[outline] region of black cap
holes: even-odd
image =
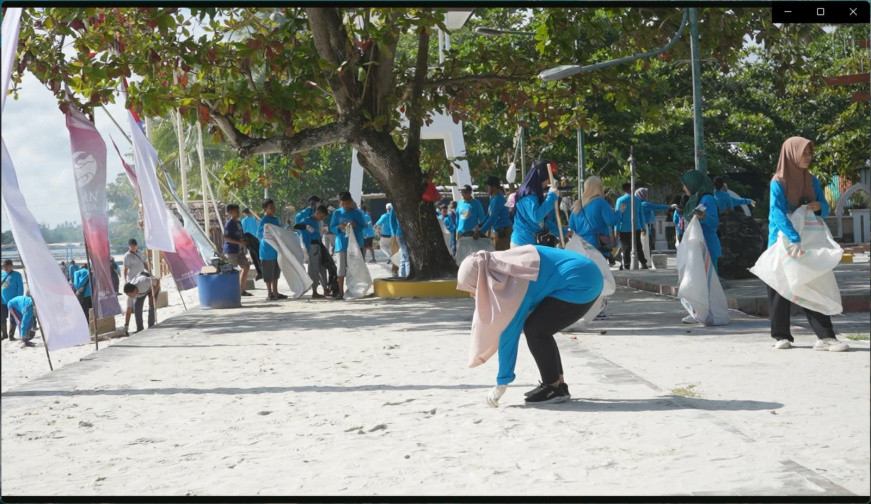
[[[491,186],[501,187],[501,182],[499,178],[495,176],[489,176],[486,181],[486,185]]]
[[[461,190],[462,191],[468,192],[472,192],[472,187],[469,185],[464,185]]]
[[[138,245],[137,240],[132,238],[128,241],[128,246],[134,245]]]
[[[308,201],[309,204],[317,203],[321,201],[321,197],[320,199],[318,196],[312,195],[314,196],[310,196],[307,201]]]

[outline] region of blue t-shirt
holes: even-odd
[[[481,228],[484,233],[492,229],[498,231],[512,225],[510,218],[508,209],[505,205],[507,200],[503,193],[498,193],[491,198],[488,207],[488,213],[482,224]]]
[[[459,200],[457,206],[457,212],[459,219],[456,232],[459,234],[474,231],[478,224],[484,221],[485,216],[482,205],[478,200],[472,199],[471,201]]]
[[[244,233],[240,222],[231,218],[225,223],[224,228],[223,236],[235,239],[235,240],[242,241],[244,237]],[[240,245],[233,243],[231,243],[225,240],[223,244],[223,253],[227,254],[240,252]]]
[[[392,210],[381,215],[376,224],[376,225],[381,227],[381,236],[387,238],[391,237],[393,234],[391,224],[391,218]]]
[[[275,216],[264,215],[259,224],[255,234],[260,241],[259,250],[259,258],[262,260],[277,260],[278,256],[277,252],[273,247],[263,240],[263,236],[265,224],[271,224],[280,227],[280,220]]]
[[[374,238],[375,234],[372,217],[366,212],[364,212],[364,220],[366,224],[365,228],[363,230],[363,238]]]
[[[347,250],[348,246],[348,238],[345,232],[339,229],[338,226],[347,222],[354,222],[353,231],[359,246],[363,248],[363,229],[366,224],[363,216],[363,212],[357,209],[347,210],[340,208],[333,212],[330,223],[330,231],[335,234],[335,244],[334,251],[339,252]]]
[[[259,229],[259,224],[258,219],[250,215],[240,220],[243,229],[243,233],[248,233],[256,237]]]
[[[12,298],[6,303],[9,310],[13,311],[19,319],[19,335],[24,338],[32,326],[34,314],[32,297],[20,295]]]
[[[571,213],[569,220],[569,228],[594,247],[598,247],[597,234],[606,234],[610,235],[613,228],[622,217],[622,213],[613,209],[605,198],[601,197],[597,197],[592,200],[577,213]]]
[[[798,243],[801,241],[800,234],[796,231],[786,214],[792,213],[795,209],[788,201],[781,183],[773,180],[770,185],[769,237],[768,244],[769,248],[776,242],[779,231],[783,233],[791,243]],[[820,203],[821,207],[819,214],[823,218],[827,216],[830,210],[822,188],[817,178],[812,176],[813,187],[816,200]]]
[[[389,214],[389,220],[390,228],[394,236],[399,237],[404,237],[404,232],[400,225],[395,211],[391,211]]]
[[[2,304],[8,304],[8,301],[17,296],[23,296],[24,292],[22,274],[14,270],[8,273],[4,271],[0,274],[0,286],[2,286],[2,290],[0,290],[0,299],[2,299]]]
[[[742,205],[746,205],[750,204],[752,200],[745,198],[734,198],[726,191],[715,190],[713,194],[717,202],[719,212],[733,209]]]
[[[711,195],[704,195],[698,204],[705,205],[706,209],[705,211],[706,215],[700,222],[701,226],[708,250],[712,258],[718,258],[722,255],[720,241],[717,232],[719,221],[718,208],[715,198]],[[693,217],[698,219],[698,216]]]
[[[77,265],[74,264],[70,264],[68,268],[68,276],[70,281],[72,281],[75,273],[78,269]]]
[[[85,287],[84,293],[84,297],[88,297],[91,296],[91,288],[89,280],[89,272],[87,268],[82,268],[75,272],[74,277],[73,286],[75,290]]]
[[[543,202],[539,203],[537,197],[533,194],[528,194],[515,203],[515,214],[513,230],[511,237],[511,242],[517,245],[535,244],[535,235],[543,229],[542,224],[546,224],[552,234],[558,233],[553,216],[548,214],[553,212],[554,203],[558,200],[558,196],[549,190]]]
[[[601,294],[603,287],[603,277],[597,265],[586,257],[571,251],[542,246],[535,246],[539,253],[540,265],[538,278],[530,283],[519,308],[509,324],[500,336],[498,352],[499,366],[497,384],[504,385],[512,382],[515,378],[514,370],[516,361],[519,338],[525,322],[530,313],[548,296],[570,303],[583,304],[593,301]]]
[[[618,210],[621,205],[625,203],[625,211],[622,213],[621,218],[618,222],[616,227],[619,232],[629,232],[632,230],[631,221],[632,216],[630,194],[625,194],[617,199],[615,203],[614,209]],[[643,200],[635,195],[635,230],[644,228],[647,222],[643,210]]]
[[[681,221],[684,217],[679,212],[675,211],[673,214],[672,220],[676,230],[676,235],[680,236],[684,233],[684,229],[681,226]]]

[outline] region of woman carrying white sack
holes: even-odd
[[[586,315],[602,292],[603,278],[598,266],[592,261],[574,252],[539,245],[524,245],[505,251],[494,252],[478,251],[467,257],[459,267],[457,289],[469,292],[476,299],[471,332],[470,367],[475,367],[485,362],[498,350],[499,367],[496,386],[488,393],[488,405],[495,407],[509,385],[515,378],[514,370],[521,331],[526,335],[527,343],[541,375],[541,383],[526,394],[526,403],[534,405],[563,402],[571,398],[563,377],[563,370],[554,334],[571,325]]]
[[[783,233],[789,241],[787,252],[790,257],[796,258],[803,254],[801,247],[801,237],[794,227],[788,215],[803,205],[821,217],[825,217],[830,211],[818,179],[809,173],[808,169],[813,158],[814,145],[812,141],[801,137],[790,137],[783,143],[776,172],[773,177],[770,186],[769,236],[768,248],[775,245],[779,233]],[[771,326],[771,337],[775,339],[774,349],[789,349],[794,339],[790,332],[790,318],[792,303],[768,285],[769,307]],[[830,316],[803,307],[806,316],[818,339],[813,349],[823,351],[845,351],[850,347],[836,338]]]

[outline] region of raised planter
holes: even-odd
[[[379,297],[390,298],[413,297],[464,297],[469,295],[468,292],[456,290],[457,281],[455,279],[449,280],[413,281],[382,279],[378,279],[373,282],[374,294]]]

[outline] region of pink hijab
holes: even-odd
[[[468,256],[459,267],[457,289],[475,294],[475,310],[471,327],[470,367],[475,367],[485,362],[498,350],[499,338],[516,313],[527,291],[529,282],[538,279],[540,260],[538,252],[532,244],[498,252],[478,251]]]

